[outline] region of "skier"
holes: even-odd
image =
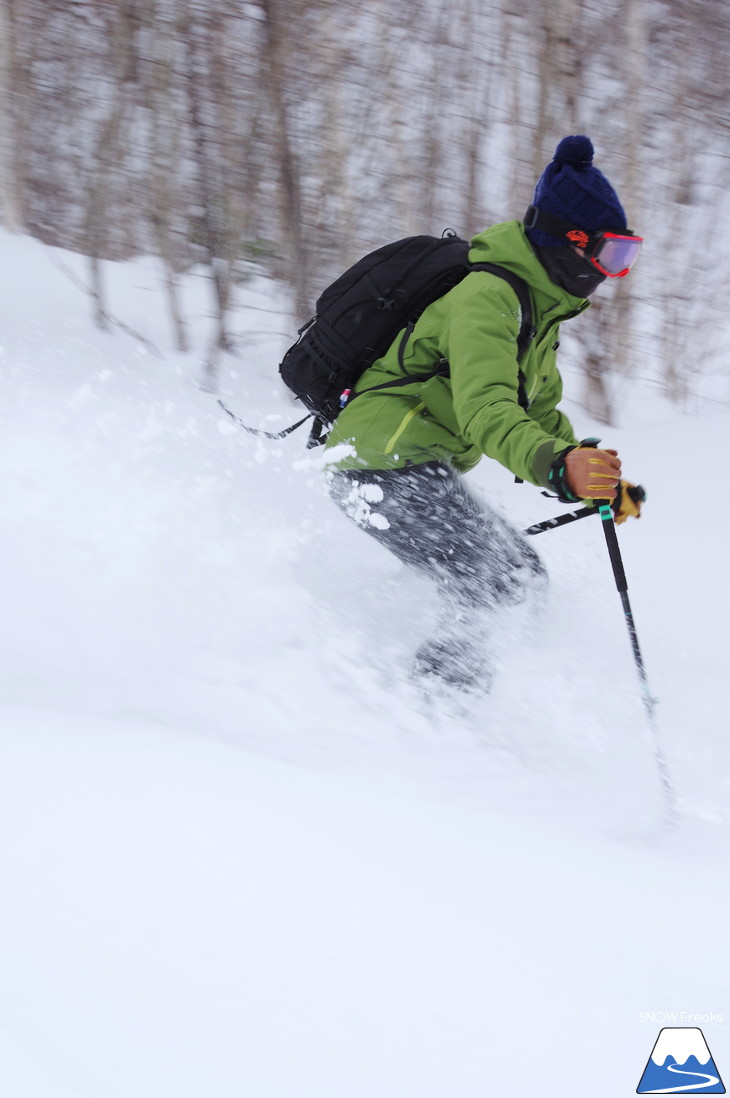
[[[593,145],[587,136],[564,137],[539,180],[526,218],[496,225],[472,239],[469,262],[491,262],[517,274],[529,286],[535,335],[523,359],[516,361],[521,312],[516,292],[505,280],[485,271],[470,272],[459,284],[423,311],[403,349],[401,332],[386,354],[365,371],[328,437],[330,496],[348,516],[406,563],[437,581],[443,607],[434,636],[418,649],[415,674],[461,688],[488,689],[491,676],[488,637],[495,612],[544,587],[545,568],[520,532],[469,492],[462,476],[486,454],[526,481],[552,491],[563,501],[611,499],[617,522],[639,515],[641,503],[631,499],[616,450],[597,448],[594,440],[579,441],[566,415],[558,410],[563,385],[556,364],[560,323],[587,310],[589,297],[606,277],[624,277],[638,256],[642,241],[627,228],[626,214],[612,185],[593,164]],[[406,373],[425,374],[445,358],[450,371],[408,384],[368,391]]]

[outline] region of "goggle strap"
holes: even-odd
[[[527,210],[524,220],[525,229],[536,228],[545,232],[549,235],[558,238],[563,238],[569,243],[574,243],[586,248],[591,239],[591,235],[579,226],[573,223],[555,216],[532,205]]]

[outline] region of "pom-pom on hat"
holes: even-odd
[[[538,181],[533,198],[533,205],[549,214],[571,222],[588,233],[604,231],[625,231],[627,227],[626,215],[615,191],[607,179],[593,164],[594,149],[591,140],[585,134],[564,137],[558,145],[554,157]],[[566,242],[536,228],[526,229],[529,241],[535,246],[558,246]]]

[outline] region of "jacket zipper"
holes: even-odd
[[[414,417],[426,407],[425,402],[420,402],[405,415],[394,433],[388,441],[384,450],[385,454],[390,454],[398,440]]]

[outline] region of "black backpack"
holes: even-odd
[[[323,435],[348,401],[355,398],[351,391],[363,372],[387,351],[398,332],[405,328],[399,349],[400,367],[408,339],[422,310],[458,284],[472,270],[486,270],[506,280],[516,292],[521,306],[522,322],[518,340],[518,361],[523,357],[534,335],[529,291],[523,280],[507,269],[488,263],[468,263],[470,244],[449,230],[440,238],[424,235],[409,237],[386,245],[359,260],[324,291],[316,303],[316,313],[300,331],[298,341],[287,351],[278,369],[284,382],[316,418],[308,446],[324,442]],[[402,385],[432,377],[436,373],[448,373],[448,363],[442,359],[428,375],[408,375],[375,388]],[[520,402],[526,407],[522,374],[520,370]]]

